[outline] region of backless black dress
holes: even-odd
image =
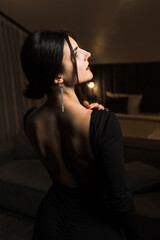
[[[108,112],[101,110],[98,111],[94,109],[91,114],[90,129],[90,140],[92,151],[93,151],[97,167],[96,173],[94,178],[90,183],[74,188],[69,187],[63,184],[59,181],[47,170],[53,182],[53,184],[46,194],[39,207],[37,214],[33,235],[33,240],[121,240],[136,240],[140,238],[137,236],[136,221],[136,213],[131,192],[128,185],[123,153],[123,147],[122,136],[120,126],[117,118],[113,112]],[[30,108],[24,116],[24,128],[25,126],[25,120],[27,116],[34,108]]]

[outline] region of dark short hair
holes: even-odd
[[[39,99],[43,97],[45,93],[50,93],[54,78],[57,77],[58,74],[63,73],[63,67],[62,63],[63,55],[64,41],[66,40],[68,44],[71,51],[71,58],[74,64],[75,69],[75,73],[78,79],[76,62],[73,50],[69,40],[69,35],[73,35],[67,31],[42,31],[38,30],[29,34],[26,39],[22,47],[21,52],[21,62],[23,70],[29,82],[28,86],[24,90],[23,94],[26,98]]]

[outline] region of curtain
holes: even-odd
[[[97,99],[104,104],[105,104],[106,91],[109,91],[113,93],[141,94],[143,95],[142,104],[142,112],[146,112],[151,113],[160,114],[160,62],[154,62],[152,63],[135,63],[113,64],[91,65],[91,69],[94,74],[94,82],[99,84],[99,89],[101,89],[101,92],[96,91],[97,96],[102,96]]]
[[[44,101],[44,99],[40,100],[34,100],[26,99],[23,95],[23,90],[26,86],[27,82],[22,70],[20,60],[20,51],[25,38],[27,34],[24,30],[19,27],[6,18],[0,14],[0,144],[5,144],[14,141],[19,130],[22,126],[24,113],[26,112],[26,110],[33,106],[37,106],[41,105]]]

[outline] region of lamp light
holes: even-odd
[[[95,84],[93,83],[95,82],[90,82],[88,85],[89,88],[93,88]]]

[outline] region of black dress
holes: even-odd
[[[128,187],[123,154],[123,147],[121,130],[117,118],[113,112],[108,112],[101,110],[93,110],[91,115],[90,128],[90,142],[97,166],[97,172],[94,180],[90,183],[74,188],[67,187],[59,181],[48,171],[53,182],[53,184],[46,194],[39,207],[34,227],[33,240],[118,240],[122,239],[131,240],[135,240],[139,239],[137,235],[136,222],[136,213],[130,189]],[[34,108],[32,108],[24,115],[24,121],[26,117]]]

